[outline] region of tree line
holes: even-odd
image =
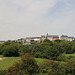
[[[0,54],[1,54],[6,57],[16,57],[26,53],[28,53],[36,57],[37,58],[41,58],[54,59],[54,60],[57,59],[58,56],[64,53],[67,54],[71,54],[75,52],[75,42],[70,42],[61,40],[57,40],[54,42],[51,41],[47,39],[43,40],[45,41],[36,44],[28,45],[22,45],[21,43],[17,43],[5,42],[5,43],[0,45]]]

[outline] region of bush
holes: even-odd
[[[41,52],[36,52],[34,56],[37,58],[42,58],[42,56]]]
[[[71,53],[74,53],[75,51],[75,44],[73,47],[72,45]]]
[[[47,75],[64,75],[65,71],[65,69],[63,69],[62,65],[60,68],[60,64],[56,62],[52,61],[47,61],[45,62],[44,62],[39,66],[40,72],[41,73],[44,75],[44,74]]]
[[[6,75],[6,72],[8,71],[4,70],[0,70],[0,75]]]
[[[71,58],[75,58],[75,56],[69,56],[66,58],[70,60]]]
[[[60,44],[62,53],[66,52],[64,53],[68,54],[71,54],[72,44],[70,42],[64,41],[66,42],[61,42]]]
[[[18,50],[17,46],[7,45],[9,46],[5,46],[2,50],[2,54],[3,56],[10,57],[14,56],[16,56],[14,57],[19,56]]]
[[[31,55],[27,53],[28,54],[26,54],[21,57],[21,61],[18,63],[16,63],[9,68],[7,74],[12,75],[27,75],[25,74],[30,75],[31,75],[35,73],[35,75],[38,71],[38,66],[35,60]]]
[[[18,63],[17,62],[15,63],[9,68],[8,67],[7,75],[25,75],[26,74],[23,66],[24,66],[22,62]]]
[[[75,62],[73,61],[67,61],[66,65],[65,66],[66,75],[75,75]]]
[[[23,45],[25,46],[21,46],[19,49],[20,54],[22,54],[31,53],[30,48],[32,46],[28,45]]]
[[[62,54],[61,54],[57,57],[57,61],[65,61],[67,59],[65,55],[65,53]]]

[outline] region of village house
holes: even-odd
[[[61,37],[61,41],[62,40],[68,41],[68,36],[66,35],[62,35]]]
[[[0,45],[1,44],[5,43],[5,41],[0,41]]]
[[[74,42],[72,41],[74,41],[74,37],[68,37],[68,41]]]
[[[50,41],[59,40],[59,36],[57,35],[48,35],[48,32],[46,36],[45,35],[41,36],[41,40],[44,41],[45,39],[49,39]]]
[[[39,43],[40,41],[40,37],[26,37],[26,38],[21,41],[23,41],[23,45],[28,45],[36,43]]]

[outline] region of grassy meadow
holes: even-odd
[[[0,70],[4,70],[8,69],[11,65],[13,65],[14,62],[20,62],[18,61],[22,58],[18,57],[4,57],[1,55],[0,54],[0,58],[4,58],[1,60],[0,61]],[[47,60],[48,59],[36,58],[35,59],[38,65]],[[75,61],[75,53],[73,54],[65,54],[66,57],[71,57],[71,60]],[[64,63],[64,62],[59,61],[59,62]]]
[[[13,65],[14,62],[20,62],[18,61],[22,58],[18,57],[4,57],[1,55],[0,54],[0,58],[4,58],[0,61],[0,70],[4,70],[8,69],[11,65]],[[44,61],[45,61],[45,59],[37,58],[34,59],[36,60],[38,65]]]
[[[0,70],[5,70],[10,67],[13,63],[20,60],[20,57],[3,57],[3,58],[0,62]]]
[[[75,57],[75,53],[73,54],[66,54],[66,57],[72,56]]]

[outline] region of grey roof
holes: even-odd
[[[45,35],[40,36],[43,37],[45,38]]]
[[[1,42],[6,42],[4,41],[0,41]]]
[[[63,35],[60,37],[69,37],[67,35]]]
[[[67,37],[70,39],[74,39],[74,37]]]
[[[36,39],[34,38],[40,39],[42,37],[26,37],[26,39]]]

